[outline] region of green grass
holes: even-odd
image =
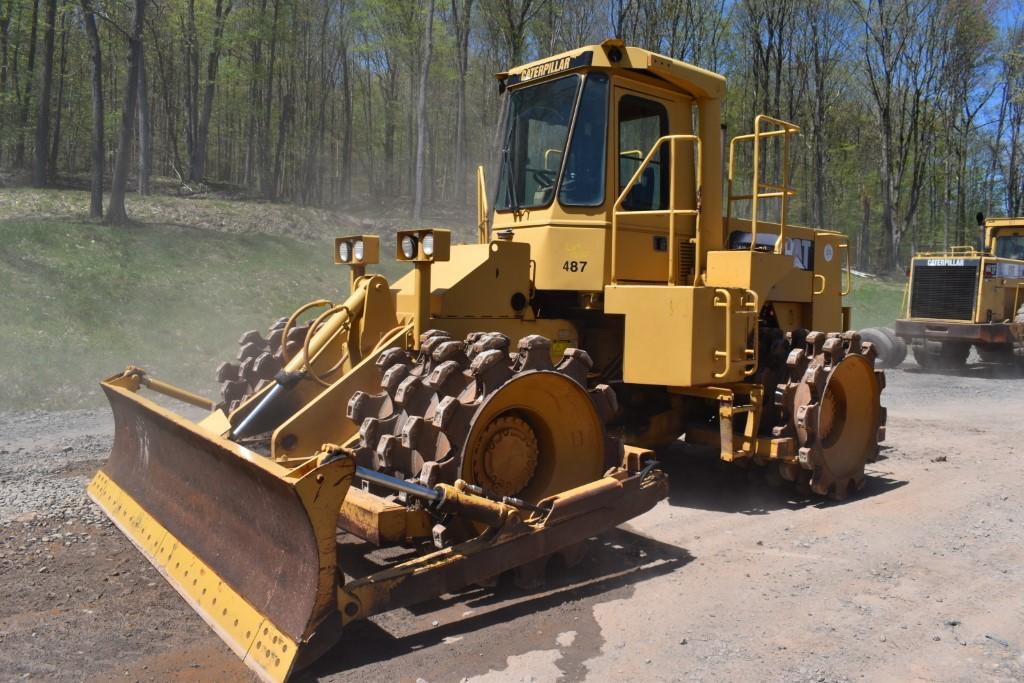
[[[903,298],[904,283],[883,280],[855,277],[853,283],[851,294],[845,298],[845,304],[851,307],[853,328],[858,328],[891,326],[900,315]]]
[[[0,345],[5,359],[0,364],[0,407],[7,409],[52,409],[97,405],[101,402],[97,381],[132,364],[142,366],[158,377],[212,397],[217,393],[212,373],[218,363],[235,357],[239,335],[248,328],[265,331],[270,322],[313,298],[343,299],[348,289],[346,269],[332,264],[332,244],[326,240],[306,241],[266,234],[236,234],[164,224],[115,228],[71,219],[0,219]]]

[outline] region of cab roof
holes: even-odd
[[[541,79],[577,69],[596,68],[627,71],[644,71],[656,76],[695,97],[718,99],[725,95],[726,81],[723,76],[675,59],[640,48],[626,46],[622,39],[608,39],[599,44],[582,47],[512,68],[508,71],[497,74],[497,78],[508,86]]]
[[[1009,217],[1007,218],[989,218],[985,219],[985,228],[1013,228],[1020,227],[1024,228],[1024,217]]]

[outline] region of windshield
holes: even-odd
[[[507,123],[501,151],[501,168],[495,207],[499,210],[543,207],[550,203],[561,166],[574,105],[581,78],[575,74],[534,86],[512,91],[509,96]]]
[[[1015,235],[1011,236],[1001,236],[996,238],[996,250],[995,255],[1000,258],[1024,260],[1024,235]]]

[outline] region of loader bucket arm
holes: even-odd
[[[117,383],[120,375],[101,383],[114,413],[115,433],[111,456],[89,485],[89,495],[244,662],[267,680],[283,680],[291,672],[302,645],[308,641],[323,620],[335,613],[337,588],[335,530],[339,511],[355,467],[345,458],[322,464],[319,458],[291,470],[184,419]]]

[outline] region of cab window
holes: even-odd
[[[668,114],[664,106],[658,102],[626,94],[619,102],[619,151],[619,191],[625,188],[658,138],[668,135]],[[670,173],[670,146],[666,144],[661,146],[658,152],[645,169],[623,203],[625,209],[635,211],[668,209]]]
[[[588,75],[582,93],[561,183],[559,195],[560,204],[568,206],[599,206],[604,202],[605,182],[608,94],[608,77],[605,73],[595,72]]]
[[[997,237],[995,255],[1000,258],[1024,260],[1024,235],[1007,235]]]

